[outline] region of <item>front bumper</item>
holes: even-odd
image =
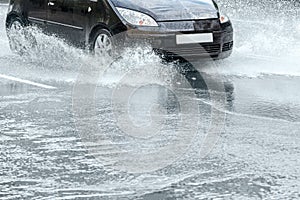
[[[181,23],[177,29],[170,29],[165,25],[160,23],[160,27],[129,27],[125,34],[125,46],[130,46],[138,44],[146,45],[150,45],[156,52],[164,57],[169,58],[180,58],[193,59],[209,58],[220,59],[228,57],[231,53],[233,48],[233,30],[231,22],[224,24],[219,24],[219,27],[205,27],[201,30],[195,30],[195,26],[191,26],[192,21],[189,25]],[[179,44],[181,45],[176,44],[176,35],[181,34],[193,34],[196,33],[213,33],[213,43],[183,44],[185,45]]]

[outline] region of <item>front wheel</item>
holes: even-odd
[[[111,33],[108,31],[104,29],[99,29],[101,30],[96,31],[96,33],[92,36],[90,44],[90,49],[93,54],[97,56],[108,56],[112,57],[114,53],[114,46]]]
[[[21,18],[17,17],[13,17],[8,23],[7,32],[9,40],[10,48],[12,51],[21,55],[25,54],[27,52],[35,46],[36,42],[36,41],[34,37],[30,32],[30,31]]]

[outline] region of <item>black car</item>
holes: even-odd
[[[233,46],[233,30],[232,25],[227,16],[222,14],[214,0],[152,0],[148,1],[142,0],[10,0],[9,9],[6,21],[6,26],[8,31],[12,50],[19,52],[26,49],[24,42],[12,37],[10,33],[21,30],[27,26],[36,26],[48,33],[57,35],[80,47],[87,48],[95,52],[109,52],[113,49],[114,43],[112,37],[118,35],[122,35],[122,42],[126,45],[141,41],[146,41],[150,43],[156,51],[171,57],[181,56],[188,57],[204,57],[223,58],[227,57],[231,54]]]

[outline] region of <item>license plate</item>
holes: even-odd
[[[176,44],[185,44],[202,43],[209,43],[213,42],[213,34],[211,33],[203,33],[199,34],[188,34],[176,35]]]

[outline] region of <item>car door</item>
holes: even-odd
[[[81,40],[81,44],[83,44],[89,40],[89,35],[91,31],[92,28],[96,25],[100,23],[105,23],[105,17],[107,17],[106,13],[110,12],[111,11],[107,9],[109,6],[106,0],[74,0],[74,10],[73,21],[73,25],[77,27],[81,27],[83,31],[77,31],[78,35],[77,35]]]
[[[59,36],[63,37],[63,38],[72,42],[77,40],[76,35],[77,32],[82,30],[82,28],[81,27],[77,27],[73,25],[74,4],[74,0],[48,0],[47,7],[47,31],[53,33],[57,34]]]
[[[74,4],[73,11],[73,26],[78,28],[75,34],[78,39],[78,42],[80,46],[84,46],[85,45],[86,37],[85,39],[86,35],[87,28],[89,25],[89,19],[91,16],[91,12],[94,11],[94,6],[96,5],[95,1],[94,3],[89,0],[73,0]]]
[[[28,19],[31,23],[39,26],[43,26],[44,25],[47,18],[47,0],[28,0],[27,2],[28,4],[26,5],[27,9],[26,9],[28,13]]]

